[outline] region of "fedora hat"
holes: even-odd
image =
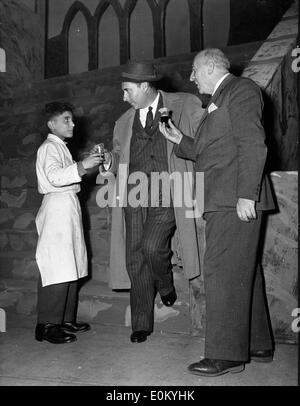
[[[147,82],[158,81],[162,76],[158,74],[154,65],[150,63],[144,62],[135,62],[129,61],[126,65],[121,73],[122,80],[132,82]]]

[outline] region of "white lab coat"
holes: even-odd
[[[70,152],[66,146],[65,142],[53,134],[49,134],[47,138],[39,148],[37,154],[36,169],[39,193],[44,194],[42,204],[36,216],[36,223],[38,234],[38,240],[36,252],[36,259],[41,276],[43,286],[72,281],[87,276],[87,256],[82,224],[81,208],[76,194],[80,191],[81,178],[78,173],[77,165],[73,160]]]

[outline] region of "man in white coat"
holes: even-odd
[[[74,162],[65,141],[73,136],[73,106],[67,103],[53,102],[46,105],[47,126],[51,132],[38,150],[37,154],[36,169],[39,193],[44,195],[42,203],[36,218],[36,223],[38,235],[36,258],[40,273],[38,282],[37,323],[35,334],[36,340],[41,341],[46,340],[53,344],[68,343],[76,341],[76,335],[71,333],[90,330],[89,324],[76,322],[76,311],[78,295],[77,279],[87,276],[87,256],[82,225],[81,208],[76,194],[80,191],[80,182],[87,169],[99,165],[101,158],[99,154],[92,154],[79,163]]]

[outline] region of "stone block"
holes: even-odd
[[[110,244],[110,233],[109,231],[105,231],[91,230],[89,234],[90,238],[90,244],[93,258],[100,258],[101,260],[105,260],[109,258]]]
[[[106,261],[101,258],[92,258],[91,263],[91,276],[94,282],[95,281],[102,282],[107,284],[109,281],[109,262],[107,259]]]
[[[42,200],[42,196],[37,192],[36,188],[18,188],[14,189],[4,189],[0,191],[0,208],[22,208],[24,209],[35,208],[39,208]]]
[[[1,274],[1,278],[12,278],[13,276],[12,272],[13,268],[13,259],[12,259],[2,255],[4,254],[1,251],[0,254],[0,264]]]
[[[290,19],[280,21],[275,27],[269,36],[268,39],[273,39],[271,40],[285,36],[297,36],[299,28],[298,27],[298,19],[296,16]]]
[[[37,280],[39,275],[39,270],[36,262],[34,259],[26,258],[24,259],[14,259],[13,261],[13,265],[12,274],[13,278],[23,280]],[[33,250],[33,257],[35,253]]]
[[[32,281],[37,279],[39,273],[37,265],[35,259],[34,260],[35,251],[24,252],[24,251],[11,251],[7,252],[0,252],[0,258],[1,278],[9,278],[17,280],[26,281]]]
[[[93,300],[80,300],[78,306],[78,318],[81,318],[85,320],[92,320],[97,317],[100,312],[110,309],[112,305],[113,304],[102,301],[95,299]],[[98,316],[101,317],[101,315]]]
[[[17,313],[24,315],[30,315],[35,313],[36,311],[37,297],[37,293],[35,292],[24,292],[20,298],[19,299],[17,303],[16,309]]]
[[[36,247],[37,241],[37,234],[34,232],[8,232],[9,245],[8,248],[13,251],[26,251],[30,250],[34,251]]]
[[[32,231],[36,232],[35,219],[36,213],[37,215],[38,208],[29,209],[15,208],[4,208],[0,210],[0,230],[3,232],[7,232],[8,230],[12,231],[12,230],[16,231],[20,230],[21,231]]]
[[[16,218],[13,224],[13,229],[18,230],[26,230],[32,227],[32,225],[33,225],[35,229],[35,215],[31,212],[25,212]]]
[[[93,91],[86,86],[84,87],[73,87],[72,90],[72,97],[90,97],[93,93]]]
[[[22,292],[14,291],[5,291],[7,290],[0,292],[0,307],[6,309],[15,307],[17,303],[20,299],[22,296]]]

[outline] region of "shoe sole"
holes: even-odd
[[[146,337],[142,340],[138,340],[136,339],[132,340],[130,337],[130,341],[133,343],[141,343],[146,341],[148,337],[148,335],[149,337],[151,333],[148,333]]]
[[[82,330],[75,330],[77,331],[72,330],[62,327],[62,330],[69,332],[67,333],[71,333],[73,334],[86,332],[91,330],[91,328],[86,329]]]
[[[251,357],[251,361],[263,363],[269,363],[273,361],[273,357]]]
[[[148,339],[146,338],[143,340],[131,340],[132,343],[141,343],[146,341]]]
[[[62,344],[75,342],[78,339],[76,338],[68,341],[64,341],[60,342],[52,341],[48,339],[41,337],[35,337],[36,341],[42,342],[43,341],[48,341],[49,343],[56,344]]]
[[[192,371],[188,369],[188,372],[195,375],[210,377],[214,377],[218,376],[223,375],[230,372],[231,373],[238,373],[242,372],[245,368],[245,366],[244,365],[240,365],[235,367],[229,368],[223,371],[221,371],[217,373],[212,374],[208,374],[204,372]]]

